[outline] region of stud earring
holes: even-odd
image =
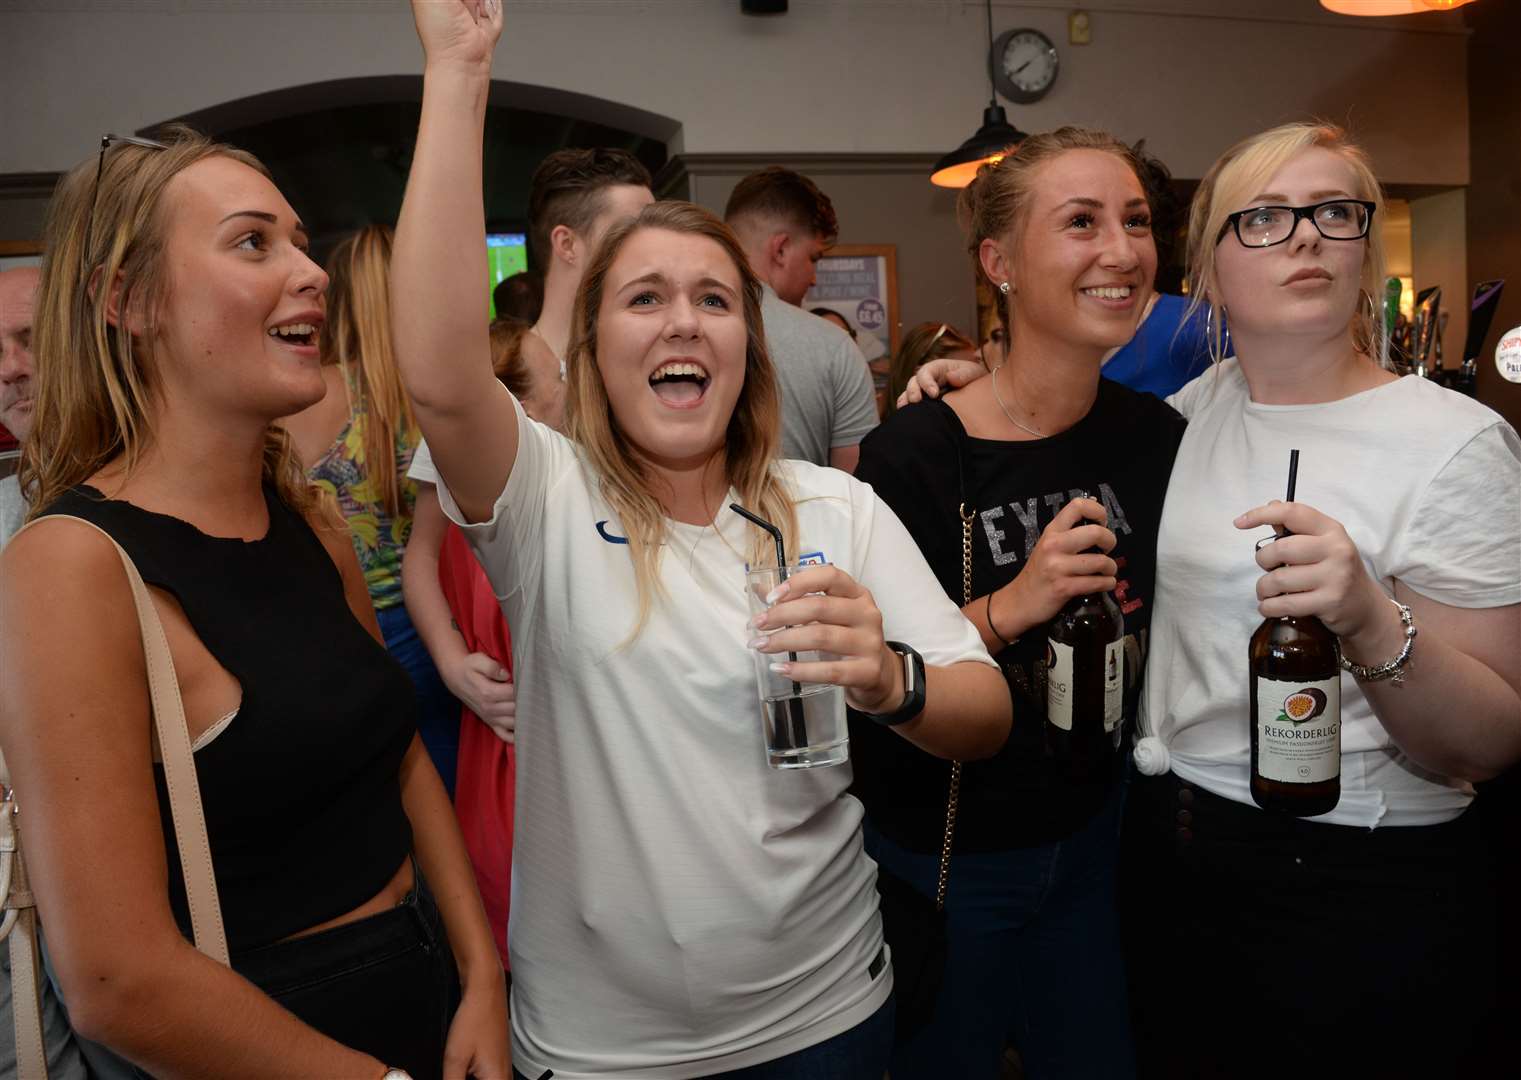
[[[998,287],[1000,292],[1004,295],[1008,295],[1011,290],[1010,282],[1005,281],[1000,283]]]

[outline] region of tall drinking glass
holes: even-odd
[[[833,659],[832,655],[811,651],[781,654],[752,652],[761,706],[763,732],[768,764],[775,769],[802,769],[837,765],[848,761],[848,735],[843,687],[831,684],[799,682],[771,670],[771,665],[782,660],[808,662]],[[747,595],[752,616],[768,609],[767,596],[782,582],[805,567],[761,568],[747,572]]]

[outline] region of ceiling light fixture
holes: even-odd
[[[962,188],[970,184],[982,164],[998,161],[1027,136],[1009,123],[1004,108],[998,104],[996,86],[993,81],[992,58],[993,35],[992,30],[991,0],[986,1],[988,41],[987,61],[990,86],[990,102],[983,112],[983,125],[957,148],[944,155],[936,162],[930,179],[934,185],[950,188]]]
[[[1357,16],[1389,16],[1453,10],[1472,2],[1474,0],[1319,0],[1322,7],[1335,13]]]

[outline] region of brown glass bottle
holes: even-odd
[[[1106,592],[1071,599],[1047,626],[1047,689],[1046,746],[1060,767],[1076,778],[1095,778],[1105,774],[1112,766],[1120,735],[1124,685],[1123,618],[1116,601]]]
[[[1336,637],[1315,617],[1266,618],[1252,636],[1249,648],[1250,692],[1250,788],[1253,799],[1262,809],[1303,817],[1327,813],[1337,805],[1340,795],[1340,673]]]

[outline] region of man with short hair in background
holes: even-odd
[[[35,386],[35,368],[31,346],[34,304],[40,273],[34,266],[0,270],[0,423],[23,443],[31,435]],[[88,1074],[48,974],[37,973],[43,1040],[50,1080],[83,1080]],[[11,976],[8,942],[0,942],[0,1080],[14,1080],[17,1070]],[[27,509],[15,474],[0,478],[0,549],[22,525]],[[4,805],[0,812],[9,813],[11,806]],[[23,932],[19,923],[13,932]],[[0,633],[11,629],[0,625]]]
[[[32,420],[35,370],[31,349],[34,298],[41,275],[35,267],[21,267],[0,271],[0,423],[20,442],[24,442],[30,433]],[[0,479],[0,548],[20,527],[27,511],[15,473]]]
[[[562,376],[571,333],[575,295],[598,244],[612,225],[635,216],[653,200],[651,174],[632,154],[615,148],[562,149],[547,156],[533,174],[528,207],[529,253],[534,268],[543,278],[543,302],[534,330],[560,361]]]
[[[873,383],[864,355],[845,331],[799,307],[815,280],[815,264],[839,234],[833,203],[811,180],[793,171],[773,166],[747,176],[737,184],[726,206],[724,218],[740,239],[751,267],[764,286],[762,304],[765,335],[782,394],[782,455],[853,472],[859,456],[859,442],[878,422]]]

